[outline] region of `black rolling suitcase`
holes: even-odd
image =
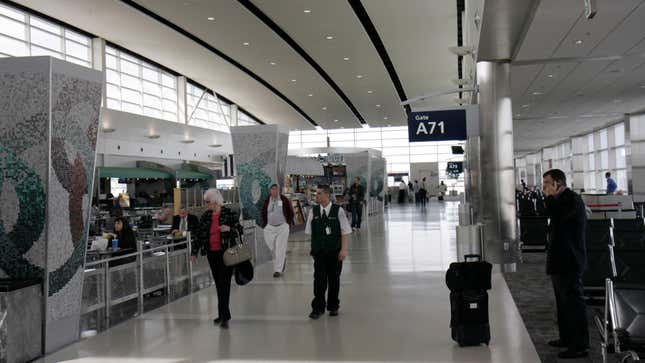
[[[488,299],[487,290],[491,288],[491,278],[492,264],[482,261],[480,255],[465,255],[466,261],[470,258],[476,258],[477,262],[452,263],[446,275],[446,283],[451,291],[450,295],[451,309],[451,337],[461,346],[468,346],[479,345],[483,343],[488,345],[490,341],[490,332],[488,310]]]

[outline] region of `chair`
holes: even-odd
[[[645,284],[645,225],[642,219],[639,218],[635,219],[614,219],[614,246],[612,247],[614,257],[613,264],[615,272],[616,281],[627,283]]]
[[[548,226],[549,218],[540,216],[522,216],[519,218],[520,226],[520,238],[524,250],[524,246],[529,246],[533,247],[538,246],[542,247],[542,251],[545,249],[548,242]]]
[[[612,219],[603,219],[601,220],[587,220],[586,237],[587,263],[587,269],[583,276],[583,284],[586,295],[603,295],[601,291],[605,288],[605,279],[614,275],[612,268],[613,264],[613,259],[611,246],[613,245]]]
[[[603,362],[607,362],[610,353],[614,353],[621,362],[626,362],[630,360],[639,361],[645,352],[645,285],[615,283],[608,277],[605,283],[605,305],[603,318],[596,316],[594,320],[602,338],[601,347]]]

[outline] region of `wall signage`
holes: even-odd
[[[466,109],[456,109],[454,110],[411,112],[408,117],[408,122],[409,142],[439,141],[454,140],[467,140],[467,134]]]

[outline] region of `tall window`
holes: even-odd
[[[11,56],[51,56],[88,67],[92,66],[91,55],[91,39],[88,37],[5,4],[0,4],[0,56],[4,57]]]
[[[238,126],[258,125],[258,123],[248,114],[243,111],[239,111],[238,114]]]
[[[188,124],[196,126],[226,132],[230,132],[229,128],[230,122],[230,105],[220,100],[210,93],[199,87],[189,82],[187,85],[187,94]]]
[[[108,46],[106,52],[107,107],[114,109],[171,121],[178,122],[177,97],[177,81],[175,76],[135,57]]]

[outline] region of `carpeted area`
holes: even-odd
[[[504,274],[507,284],[537,351],[543,363],[580,362],[588,362],[599,363],[603,361],[600,352],[600,339],[596,328],[592,320],[592,308],[588,307],[588,317],[590,337],[590,354],[588,358],[575,360],[561,360],[557,358],[558,350],[547,345],[547,341],[558,338],[556,322],[556,313],[555,300],[550,278],[545,274],[545,253],[526,253],[522,256],[524,261],[517,266],[517,272]]]

